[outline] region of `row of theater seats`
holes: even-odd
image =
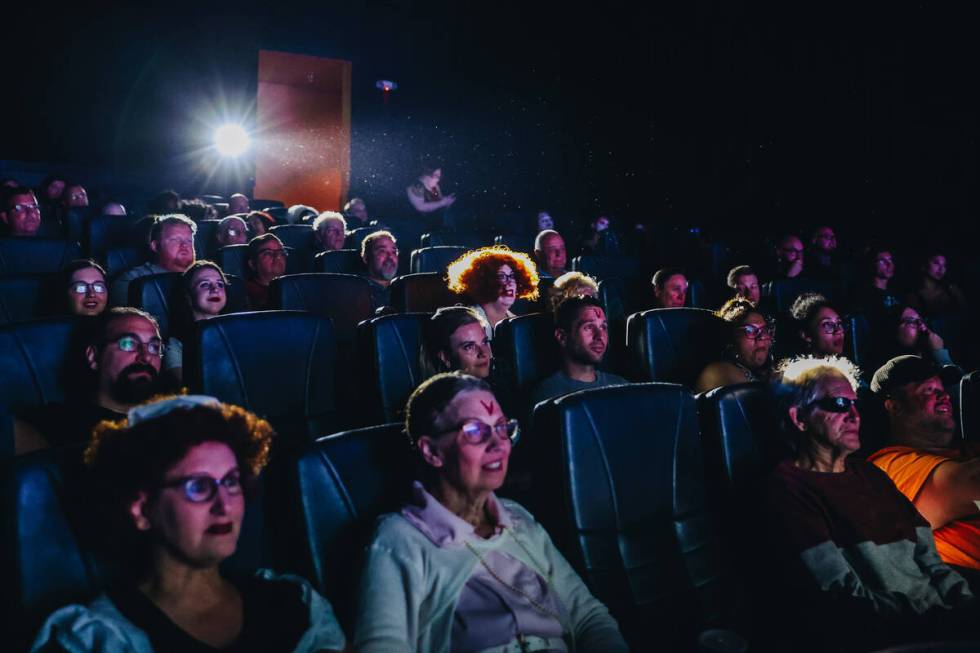
[[[710,627],[732,628],[748,639],[753,650],[793,650],[759,645],[777,635],[778,625],[766,614],[754,610],[760,589],[752,550],[762,544],[744,524],[758,522],[752,493],[755,483],[787,452],[778,434],[773,394],[765,384],[746,384],[720,388],[696,398],[679,384],[645,383],[577,392],[539,405],[530,432],[513,451],[512,464],[531,471],[530,491],[513,495],[533,512],[590,587],[615,615],[634,650],[693,650],[696,633]],[[249,503],[238,551],[227,563],[232,570],[267,566],[303,574],[332,601],[342,622],[350,633],[362,549],[369,539],[376,516],[404,505],[414,467],[400,423],[393,423],[337,433],[276,458]],[[88,599],[120,573],[105,556],[106,534],[87,497],[77,447],[26,455],[0,467],[2,602],[6,622],[5,642],[23,642],[48,611],[66,602]],[[974,388],[980,380],[973,374],[969,383]]]
[[[212,394],[268,417],[289,440],[300,442],[324,432],[397,420],[408,395],[421,380],[418,356],[421,326],[430,313],[405,313],[371,317],[363,278],[329,274],[333,295],[348,299],[332,306],[345,312],[332,315],[315,312],[323,292],[310,292],[303,275],[276,286],[280,304],[304,309],[229,314],[198,323],[192,337],[184,345],[184,382],[192,391]],[[80,350],[77,321],[69,317],[0,327],[0,397],[2,449],[7,456],[12,450],[9,414],[35,409],[47,403],[63,401],[80,360],[69,355]],[[703,309],[654,309],[630,316],[626,338],[615,361],[625,365],[610,368],[634,381],[669,381],[690,387],[704,365],[720,356],[725,342],[724,323]],[[508,410],[521,418],[530,414],[529,390],[558,367],[550,314],[534,313],[505,320],[496,327],[494,346],[501,398]]]

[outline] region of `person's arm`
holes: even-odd
[[[925,526],[916,528],[916,544],[914,555],[917,564],[930,579],[930,581],[947,606],[954,606],[972,599],[973,595],[965,578],[941,560],[936,549],[934,537],[931,529]]]
[[[699,376],[695,385],[695,389],[697,393],[705,392],[722,386],[745,382],[744,374],[733,365],[724,361],[716,361],[706,366]]]
[[[932,473],[922,486],[915,498],[914,505],[930,524],[933,529],[937,529],[957,519],[978,514],[980,510],[976,502],[980,500],[980,457],[964,462],[946,460],[935,467]]]
[[[422,213],[429,213],[450,205],[455,201],[455,197],[451,195],[432,202],[426,202],[424,198],[414,193],[411,187],[406,190],[409,201],[416,210]]]
[[[408,560],[402,554],[376,544],[370,546],[361,579],[354,642],[354,649],[360,653],[408,653],[416,651],[418,638],[420,602],[426,600],[421,560]]]

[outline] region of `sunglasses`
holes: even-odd
[[[840,413],[848,413],[852,407],[859,410],[859,400],[845,397],[835,396],[837,397],[825,397],[811,402],[808,406],[815,406],[827,412]]]
[[[240,471],[234,470],[219,480],[207,475],[194,475],[183,477],[165,483],[160,487],[167,488],[177,487],[181,488],[186,499],[192,503],[205,503],[213,500],[217,494],[219,485],[224,487],[228,494],[233,496],[242,495]]]

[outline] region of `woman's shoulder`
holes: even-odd
[[[422,532],[400,513],[385,513],[378,518],[370,545],[373,548],[380,548],[395,551],[400,551],[419,546],[431,541]]]
[[[108,596],[104,594],[85,605],[73,604],[59,609],[48,617],[34,641],[31,651],[58,650],[82,650],[103,653],[127,652],[132,653],[152,652],[152,648],[146,634],[125,618]]]

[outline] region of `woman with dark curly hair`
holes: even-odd
[[[492,327],[504,319],[515,316],[510,310],[517,299],[537,299],[539,277],[535,263],[526,253],[512,251],[507,246],[492,246],[469,251],[448,266],[448,290],[464,296],[474,304],[470,307],[487,323],[487,335],[492,338]]]
[[[245,410],[205,396],[177,396],[142,404],[130,410],[125,420],[100,422],[84,455],[107,515],[116,527],[110,533],[121,561],[129,567],[125,579],[89,604],[64,606],[49,617],[33,645],[34,652],[52,650],[144,653],[154,651],[316,651],[345,649],[345,639],[330,605],[303,579],[260,570],[250,577],[224,576],[218,565],[235,552],[245,510],[247,488],[267,462],[273,430],[266,421]]]
[[[701,373],[695,384],[696,392],[705,392],[717,387],[753,381],[767,380],[770,373],[770,351],[773,344],[774,328],[751,302],[740,297],[736,297],[727,301],[715,314],[730,325],[730,341],[726,346],[721,359],[708,364]]]

